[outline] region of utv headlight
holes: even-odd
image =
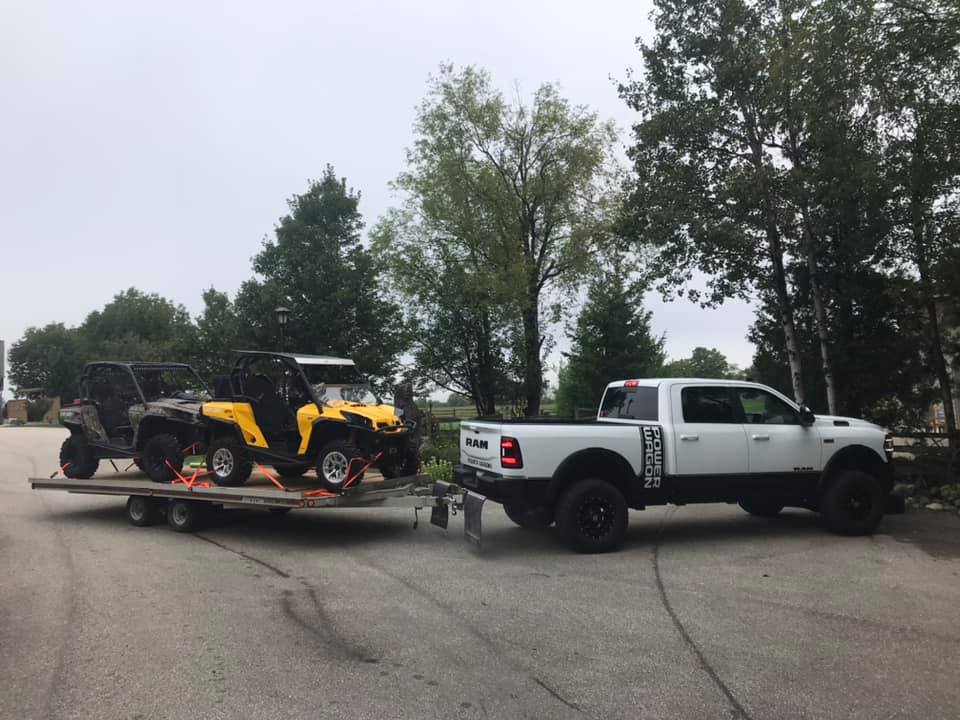
[[[347,412],[341,412],[342,415],[347,422],[351,424],[360,426],[367,429],[373,429],[373,423],[371,419],[355,413]]]

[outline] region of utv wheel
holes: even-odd
[[[625,498],[615,486],[608,482],[595,478],[578,481],[566,491],[559,502],[556,515],[558,528],[566,544],[575,551],[585,553],[601,553],[616,549],[624,540],[628,521],[628,510]]]
[[[252,463],[246,449],[235,439],[231,437],[221,437],[213,441],[207,451],[206,465],[215,484],[222,486],[239,486],[246,482],[252,472]]]
[[[350,444],[339,441],[334,441],[324,446],[318,456],[316,471],[321,486],[330,491],[337,492],[342,490],[348,477],[358,472],[365,462],[359,450]],[[363,478],[362,472],[351,482],[350,487],[356,487]]]
[[[194,501],[179,499],[169,499],[166,514],[169,527],[178,532],[193,532],[199,528],[204,510],[202,504]]]
[[[288,478],[296,478],[301,476],[309,469],[309,465],[291,464],[274,464],[273,468],[280,476]]]
[[[76,479],[89,479],[96,473],[99,463],[91,447],[81,435],[71,435],[62,444],[59,456],[60,465],[66,477]]]
[[[183,467],[184,456],[181,450],[179,440],[173,435],[163,433],[150,438],[145,445],[141,457],[142,467],[148,476],[155,482],[168,483],[174,480]]]
[[[163,517],[162,506],[162,501],[155,498],[143,496],[130,496],[127,502],[126,507],[128,518],[131,524],[139,527],[148,526],[160,521]]]
[[[739,502],[740,507],[748,513],[755,516],[769,518],[778,515],[784,508],[783,504],[773,500],[761,499],[744,499]]]
[[[870,474],[861,471],[849,470],[840,473],[825,492],[821,508],[821,515],[828,529],[840,535],[868,535],[874,532],[882,517],[886,499],[880,482]]]
[[[404,452],[402,461],[394,463],[384,463],[378,467],[384,478],[389,479],[417,474],[420,470],[420,460],[419,453],[413,448],[407,448]]]
[[[504,504],[503,507],[506,514],[510,520],[520,527],[526,529],[540,529],[548,527],[555,520],[551,510],[542,506],[530,506],[523,504]]]

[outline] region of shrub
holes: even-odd
[[[440,481],[449,483],[453,483],[453,464],[446,460],[435,458],[431,458],[422,464],[422,471],[430,476],[431,480],[435,482]]]

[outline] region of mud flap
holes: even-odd
[[[432,507],[430,519],[431,524],[444,529],[448,528],[449,516],[449,506],[447,502],[438,500],[437,504]],[[432,491],[432,496],[436,498],[443,498],[449,494],[452,485],[442,481],[437,481],[433,484]]]
[[[467,540],[479,545],[481,540],[482,526],[482,509],[487,497],[466,490],[464,496],[463,504],[464,520],[464,535]]]

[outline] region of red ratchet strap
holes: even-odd
[[[382,451],[370,460],[357,457],[351,459],[348,465],[348,475],[341,489],[341,494],[349,487],[356,482],[359,477],[371,466],[381,458]],[[335,497],[338,493],[331,493],[324,489],[317,489],[303,492],[304,497]],[[365,462],[365,464],[359,470],[351,474],[350,470],[354,462]]]
[[[198,481],[198,477],[203,477],[210,473],[205,471],[201,476],[199,468],[195,470],[190,478],[183,476],[167,459],[166,463],[179,479],[171,481],[174,484],[180,482],[184,484],[189,488],[198,487],[205,488],[209,488],[213,487],[211,483],[207,481]]]
[[[63,473],[65,476],[65,470],[73,463],[68,462],[63,465],[56,471],[49,476],[49,479],[54,479],[58,474]]]
[[[257,467],[276,487],[285,492],[295,492],[297,491],[286,487],[273,475],[255,460],[254,463]],[[319,497],[336,497],[336,494],[323,489],[317,489],[310,491],[304,491],[302,496]]]
[[[195,442],[182,449],[182,451],[185,455],[192,454],[191,451],[195,450],[199,442]]]

